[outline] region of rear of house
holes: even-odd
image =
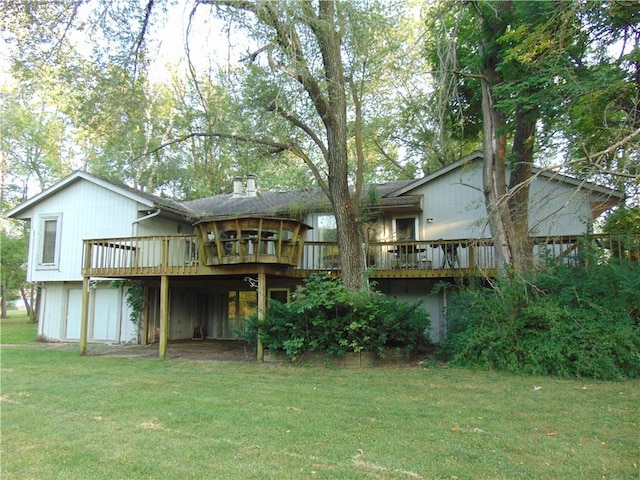
[[[31,221],[28,280],[42,286],[38,334],[54,340],[77,341],[81,338],[83,287],[86,280],[88,309],[87,342],[152,342],[193,338],[232,339],[241,336],[245,319],[260,312],[272,297],[285,302],[293,290],[312,272],[340,275],[340,261],[335,222],[329,203],[320,191],[258,192],[251,181],[247,192],[236,182],[232,193],[179,204],[101,180],[79,171],[9,212],[10,217]],[[419,180],[375,185],[374,201],[362,201],[367,220],[366,251],[369,274],[381,292],[402,300],[420,302],[431,315],[431,339],[438,342],[445,337],[446,294],[433,288],[440,281],[455,282],[470,274],[490,274],[493,254],[482,193],[482,155],[472,155]],[[537,255],[557,247],[561,252],[574,247],[575,238],[590,231],[594,218],[624,198],[619,192],[556,175],[538,174],[530,188],[530,234],[554,240],[537,245]],[[296,233],[302,232],[295,262],[273,258],[298,233],[283,234],[256,226],[274,218],[291,224]],[[201,226],[206,219],[224,226],[244,221],[244,227],[232,227],[239,233],[226,245]],[[128,287],[140,290],[145,300],[141,325],[134,324],[125,298]],[[98,270],[89,268],[99,263],[122,268]],[[217,261],[202,258],[212,252],[219,256]]]

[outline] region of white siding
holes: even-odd
[[[129,232],[132,234],[139,236],[167,235],[178,235],[182,234],[187,235],[195,233],[195,228],[188,222],[182,222],[177,220],[173,221],[169,221],[160,217],[153,217],[136,223],[137,227],[135,232]]]
[[[411,193],[424,193],[424,211],[420,222],[422,238],[428,240],[470,238],[490,236],[486,227],[486,211],[482,191],[482,174],[480,161],[457,169],[446,175],[436,178],[421,188],[419,192]],[[433,222],[426,222],[429,218]]]
[[[529,227],[533,235],[539,236],[556,235],[577,235],[586,233],[588,224],[593,220],[590,205],[590,195],[585,191],[576,189],[570,185],[540,176],[530,187],[530,210]]]
[[[122,315],[122,298],[120,289],[109,288],[101,288],[93,290],[92,314],[93,319],[90,339],[96,341],[117,341],[119,337]]]
[[[81,279],[82,241],[87,238],[100,238],[120,236],[129,236],[131,232],[131,222],[137,217],[137,206],[136,202],[87,181],[82,180],[74,183],[45,199],[34,207],[32,214],[31,248],[28,275],[29,281],[68,281]],[[38,270],[37,254],[38,240],[40,235],[38,218],[42,215],[61,212],[62,218],[59,239],[61,247],[58,268],[54,270]]]
[[[32,219],[31,224],[30,252],[27,276],[29,281],[66,281],[81,280],[82,247],[84,239],[99,238],[130,237],[138,230],[145,235],[177,233],[179,222],[166,220],[158,217],[134,223],[140,216],[146,215],[146,208],[131,199],[100,186],[85,180],[78,180],[35,205],[30,213]],[[61,214],[59,238],[60,248],[57,269],[38,269],[38,250],[40,243],[39,239],[42,234],[39,220],[42,215]],[[187,223],[182,223],[181,228],[185,233],[192,233],[192,227]]]
[[[47,339],[61,340],[64,336],[65,314],[66,293],[63,287],[63,284],[50,282],[45,285],[41,290],[40,309],[40,316],[38,326],[38,335]]]
[[[71,341],[79,341],[81,333],[82,293],[82,288],[66,288],[65,291],[66,297],[64,318],[65,322],[63,339]]]
[[[487,214],[482,191],[482,162],[475,161],[429,182],[409,193],[424,195],[424,210],[420,219],[420,239],[428,240],[474,238],[491,238],[487,220]],[[593,220],[591,212],[590,202],[598,200],[587,192],[565,182],[554,180],[544,176],[538,176],[532,183],[530,189],[530,203],[529,227],[532,235],[576,235],[585,233],[589,222]]]
[[[42,290],[41,309],[38,330],[38,334],[50,340],[78,341],[80,337],[80,330],[82,299],[82,282],[61,283],[57,282],[47,282]],[[89,316],[88,335],[89,341],[121,343],[126,342],[137,341],[137,328],[130,319],[130,309],[126,304],[122,295],[122,288],[112,288],[108,282],[101,282],[92,286],[89,301]]]

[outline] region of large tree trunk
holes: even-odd
[[[501,14],[508,12],[511,7],[511,1],[499,4],[499,8],[491,14],[490,18],[486,18],[477,4],[479,25],[484,34],[481,38],[479,47],[483,60],[483,74],[481,78],[482,100],[483,130],[484,163],[483,174],[483,188],[489,224],[496,256],[496,266],[498,271],[505,272],[513,257],[510,241],[513,228],[509,211],[506,204],[506,146],[507,142],[505,129],[506,123],[504,114],[496,108],[493,93],[493,87],[501,82],[502,78],[497,69],[499,60],[495,46],[496,40],[506,28],[506,22],[501,18]]]
[[[482,86],[482,95],[484,159],[483,174],[483,187],[489,225],[491,232],[496,258],[496,268],[500,271],[505,271],[513,257],[510,242],[511,224],[510,213],[505,202],[506,191],[505,170],[506,146],[506,137],[504,133],[504,116],[494,108],[491,87],[487,78],[481,80]]]
[[[321,182],[319,170],[306,155],[300,155],[310,167],[327,193],[335,213],[342,268],[342,278],[346,287],[353,291],[359,290],[365,283],[365,266],[364,245],[358,210],[358,194],[351,195],[348,182],[349,176],[349,167],[347,143],[347,122],[346,81],[343,68],[341,28],[335,0],[323,0],[298,2],[303,14],[294,20],[282,15],[282,9],[287,9],[287,2],[238,2],[231,0],[199,0],[203,3],[212,3],[254,12],[258,19],[274,29],[277,43],[289,63],[285,71],[303,87],[321,120],[326,131],[326,149],[321,146],[321,136],[313,132],[310,136],[320,148],[327,164],[328,178],[325,186]],[[323,76],[316,78],[316,70],[310,68],[311,61],[307,59],[308,53],[302,45],[318,45],[323,64]],[[289,121],[308,135],[310,129],[294,115],[285,115]],[[304,36],[299,36],[296,29],[302,25]],[[309,30],[316,39],[310,39]]]
[[[483,55],[482,100],[484,157],[483,184],[488,219],[496,255],[496,265],[499,272],[506,273],[507,267],[519,273],[529,268],[532,263],[532,248],[529,232],[528,220],[529,200],[529,182],[532,175],[533,155],[533,140],[535,133],[536,115],[534,110],[519,107],[516,112],[514,144],[512,154],[511,175],[508,190],[506,181],[507,151],[506,121],[504,114],[496,107],[493,88],[502,83],[503,77],[498,67],[499,63],[498,43],[499,39],[508,27],[508,13],[512,6],[511,0],[494,4],[495,8],[487,19],[478,8],[480,24],[484,34],[480,44],[480,50]]]
[[[533,246],[529,229],[529,200],[530,182],[532,177],[533,161],[533,147],[537,117],[534,111],[527,112],[520,106],[516,112],[516,127],[513,146],[513,161],[511,167],[511,174],[509,185],[508,205],[513,224],[513,232],[511,241],[513,257],[512,259],[515,270],[521,272],[530,268],[533,264]]]
[[[342,269],[343,282],[348,289],[355,291],[363,287],[365,266],[357,202],[357,198],[351,198],[348,182],[349,175],[348,166],[346,101],[346,83],[343,70],[341,51],[341,38],[335,23],[335,3],[331,0],[321,0],[319,4],[319,24],[316,32],[320,45],[327,82],[328,99],[326,112],[322,115],[327,133],[328,161],[328,183],[331,202],[335,213]]]

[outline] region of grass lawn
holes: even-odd
[[[1,348],[2,383],[1,401],[2,479],[364,479],[638,479],[639,448],[640,381],[608,382],[518,376],[447,368],[402,367],[355,370],[270,365],[254,363],[79,356],[77,352],[27,345]],[[13,338],[7,330],[19,327],[2,323],[2,339]]]
[[[37,324],[31,323],[28,317],[24,311],[12,310],[8,310],[8,318],[0,319],[0,344],[24,344],[36,342],[37,328]]]

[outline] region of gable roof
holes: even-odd
[[[178,202],[151,194],[123,185],[119,185],[83,171],[76,171],[68,176],[7,212],[7,217],[26,219],[25,213],[32,207],[79,181],[87,181],[130,199],[150,209],[158,209],[194,221],[210,218],[244,215],[261,215],[265,216],[292,215],[301,213],[331,211],[331,204],[321,188],[302,189],[280,192],[259,192],[254,196],[235,196],[229,193],[211,196],[189,201]],[[420,197],[410,195],[396,199],[390,194],[412,182],[413,180],[389,182],[375,185],[378,198],[377,207],[420,207],[421,201]]]
[[[117,185],[109,181],[102,179],[83,171],[75,171],[73,173],[31,198],[11,209],[7,212],[6,216],[10,218],[27,218],[22,216],[27,210],[73,184],[79,181],[87,181],[130,199],[150,209],[159,209],[169,213],[176,214],[184,216],[192,213],[184,206],[177,202],[150,194],[122,185]]]
[[[559,173],[553,170],[536,167],[532,167],[534,175],[542,176],[550,180],[553,180],[597,193],[609,198],[614,198],[620,201],[624,200],[625,196],[623,192],[591,182],[579,179]],[[482,152],[474,152],[424,177],[413,181],[391,193],[391,196],[399,196],[404,195],[411,191],[451,172],[467,165],[473,162],[482,160],[484,156]]]
[[[150,209],[157,209],[196,222],[201,220],[246,215],[273,216],[290,216],[304,213],[325,212],[331,211],[331,204],[321,188],[302,189],[279,192],[257,192],[255,196],[238,196],[228,193],[211,196],[189,201],[178,202],[151,194],[123,185],[118,185],[83,171],[76,171],[52,186],[7,212],[9,218],[28,218],[22,216],[28,209],[70,185],[81,180],[88,181],[128,198]],[[473,162],[483,159],[483,152],[475,152],[420,179],[413,180],[395,181],[372,185],[376,192],[376,202],[372,205],[366,205],[366,193],[363,202],[365,207],[385,209],[422,209],[423,196],[410,194],[416,189],[436,179]],[[624,199],[624,194],[619,191],[550,171],[534,168],[536,174],[580,188],[585,188],[604,196],[609,200],[599,206],[599,210],[608,208],[613,204]]]

